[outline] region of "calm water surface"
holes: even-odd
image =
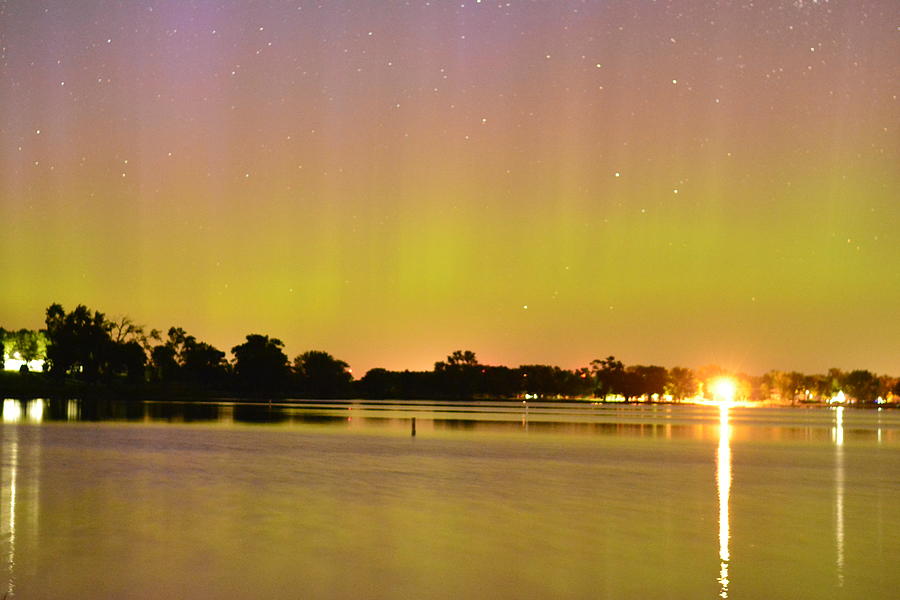
[[[570,405],[558,404],[367,402],[250,405],[233,402],[189,404],[4,400],[0,436],[0,597],[29,599],[82,598],[787,598],[897,598],[900,577],[900,412],[883,410]]]

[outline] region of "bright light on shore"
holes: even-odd
[[[29,371],[35,372],[39,372],[43,370],[45,361],[42,359],[37,359],[30,361],[23,360],[18,352],[14,352],[11,356],[6,355],[2,369],[8,371],[14,371],[18,372],[23,365],[27,367]]]
[[[720,377],[712,382],[710,388],[713,394],[713,399],[721,403],[732,404],[735,398],[737,387],[736,381],[732,378],[728,377]]]
[[[839,391],[837,394],[828,399],[829,404],[843,404],[847,401],[843,391]]]

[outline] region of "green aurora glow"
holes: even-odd
[[[697,366],[715,362],[738,370],[864,368],[896,374],[900,368],[900,109],[900,55],[894,2],[776,2],[760,8],[727,2],[587,3],[393,3],[286,4],[274,2],[153,2],[134,6],[101,2],[13,2],[0,5],[0,252],[0,326],[38,328],[49,303],[82,304],[161,329],[175,324],[226,351],[253,331],[282,338],[291,355],[316,347],[349,361],[358,376],[370,367],[425,369],[455,348],[471,348],[488,364],[550,363],[574,368],[611,353],[630,363]]]

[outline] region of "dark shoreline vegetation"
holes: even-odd
[[[0,330],[4,350],[0,359],[42,366],[37,373],[23,363],[17,372],[0,371],[0,396],[17,397],[62,396],[88,398],[122,397],[140,400],[158,399],[200,401],[226,397],[269,399],[479,399],[536,399],[632,402],[680,402],[712,397],[711,382],[725,375],[734,381],[736,400],[787,405],[845,402],[854,404],[896,406],[900,400],[900,379],[863,370],[846,372],[833,368],[824,374],[772,371],[760,376],[729,373],[716,365],[695,369],[649,365],[625,365],[613,356],[592,361],[589,366],[569,371],[552,365],[491,366],[479,363],[473,351],[455,351],[428,371],[391,371],[379,368],[371,369],[361,379],[354,379],[348,364],[323,351],[309,350],[289,361],[281,339],[250,333],[244,342],[232,348],[230,362],[222,351],[197,339],[179,327],[171,327],[164,337],[158,330],[147,331],[127,317],[112,320],[82,305],[67,313],[59,303],[47,307],[44,330]]]

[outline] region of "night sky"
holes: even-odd
[[[900,7],[895,0],[715,1],[367,2],[0,0],[0,326],[40,328],[48,304],[84,305],[161,329],[176,325],[226,351],[254,332],[281,338],[291,356],[316,347],[350,362],[358,376],[371,367],[425,369],[459,347],[492,364],[548,363],[573,368],[610,354],[630,363],[696,366],[714,363],[755,374],[770,369],[822,371],[831,366],[900,374]]]

